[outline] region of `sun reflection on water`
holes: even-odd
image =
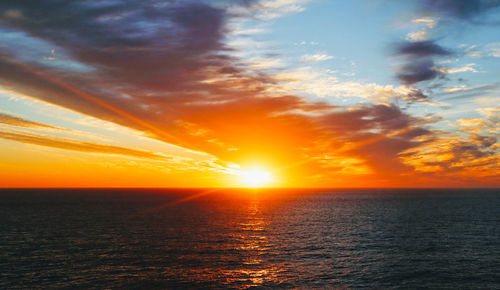
[[[262,215],[262,206],[260,198],[256,196],[249,201],[245,217],[235,225],[239,231],[237,238],[239,244],[234,247],[244,256],[241,266],[234,269],[226,270],[223,274],[230,279],[229,283],[233,285],[238,285],[237,288],[244,288],[260,286],[267,282],[272,282],[275,284],[280,284],[278,273],[284,270],[277,265],[267,261],[272,252],[275,245],[267,233],[265,228],[269,225],[269,221]]]

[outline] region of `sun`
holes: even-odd
[[[253,167],[248,169],[239,171],[239,175],[241,183],[246,187],[255,188],[263,187],[271,183],[273,179],[272,174],[268,171],[257,167]]]

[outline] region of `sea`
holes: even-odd
[[[224,289],[359,289],[500,289],[500,189],[494,189],[279,189],[2,189],[0,193],[0,289]]]

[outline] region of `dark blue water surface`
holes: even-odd
[[[4,190],[0,191],[0,288],[181,288],[246,288],[251,287],[274,288],[477,288],[500,289],[500,190],[330,190],[322,191],[300,190],[236,190],[214,191],[188,190]]]

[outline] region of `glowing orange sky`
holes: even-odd
[[[351,80],[341,63],[323,64],[341,58],[329,55],[327,49],[319,50],[317,41],[298,41],[290,48],[258,51],[258,37],[248,36],[251,31],[276,29],[276,39],[287,40],[279,19],[302,13],[308,18],[306,1],[281,2],[268,0],[253,3],[197,1],[156,6],[147,1],[125,7],[109,3],[102,7],[77,3],[54,6],[49,3],[0,5],[0,34],[6,42],[0,53],[0,187],[223,187],[246,186],[241,177],[252,168],[259,168],[273,176],[264,186],[283,187],[429,187],[500,186],[499,126],[498,83],[487,83],[495,73],[484,69],[483,81],[467,87],[462,77],[454,79],[453,74],[478,72],[476,63],[457,68],[445,67],[450,58],[479,57],[469,52],[474,48],[459,46],[465,52],[458,52],[437,42],[438,25],[444,31],[455,21],[467,25],[478,12],[472,16],[446,13],[436,8],[409,9],[405,26],[420,25],[417,30],[402,34],[400,42],[392,45],[390,54],[397,60],[394,71],[387,70],[384,81],[396,80],[396,84],[378,84],[373,81]],[[475,92],[473,101],[443,103],[442,94],[461,94]],[[484,44],[484,50],[496,61],[492,44]],[[296,63],[287,62],[297,50],[301,52]],[[450,100],[460,100],[468,96],[446,95]],[[72,19],[64,17],[68,11],[78,11]],[[328,28],[321,28],[317,34],[327,36]],[[394,19],[386,10],[379,15]],[[358,39],[369,39],[368,35],[358,35]],[[470,112],[464,109],[470,103],[473,107]],[[351,61],[349,68],[360,66]]]

